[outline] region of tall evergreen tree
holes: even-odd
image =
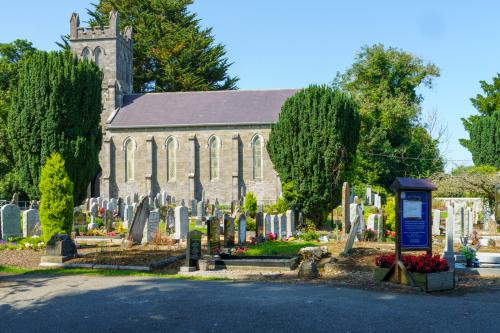
[[[431,63],[425,64],[420,58],[398,49],[385,47],[380,44],[369,47],[363,47],[352,66],[342,75],[338,75],[335,83],[353,95],[360,105],[361,125],[360,141],[356,158],[356,178],[359,182],[380,185],[387,188],[397,176],[418,177],[428,177],[437,171],[441,171],[444,164],[438,148],[439,140],[433,139],[420,120],[422,96],[418,94],[417,88],[422,86],[432,87],[433,78],[439,76],[439,69]]]
[[[326,212],[340,203],[342,185],[348,175],[354,156],[359,137],[359,121],[358,108],[354,100],[348,95],[336,89],[325,86],[311,86],[300,91],[286,101],[283,106],[277,123],[272,126],[267,146],[269,154],[274,166],[280,177],[284,188],[289,192],[290,182],[299,199],[295,203],[296,207],[302,211],[306,217],[317,223],[321,222]]]
[[[0,198],[9,198],[15,192],[20,192],[20,187],[16,180],[16,171],[10,141],[9,143],[7,132],[7,121],[8,115],[11,105],[11,98],[12,92],[17,83],[17,71],[20,61],[32,54],[35,50],[31,42],[19,39],[9,43],[4,43],[0,44]]]
[[[67,171],[74,185],[75,204],[81,202],[86,196],[87,187],[98,168],[98,154],[101,146],[102,136],[100,125],[102,73],[96,65],[87,61],[79,61],[70,52],[50,53],[37,51],[19,66],[17,86],[13,94],[12,108],[8,117],[8,134],[13,147],[13,152],[20,181],[23,188],[31,198],[39,197],[40,193],[38,188],[41,167],[52,153],[59,152],[66,162]]]
[[[89,11],[91,17],[91,25],[107,25],[109,12],[113,10],[118,11],[121,16],[120,24],[122,29],[126,26],[131,26],[134,31],[134,90],[138,92],[146,92],[216,90],[235,89],[238,78],[229,76],[228,71],[231,64],[226,57],[226,53],[223,44],[215,44],[211,29],[202,29],[195,14],[190,13],[187,8],[194,1],[190,0],[102,0]]]
[[[491,165],[500,168],[500,72],[493,80],[491,84],[481,80],[481,86],[485,95],[478,94],[475,98],[471,98],[472,105],[478,110],[479,115],[475,114],[466,119],[461,118],[465,128],[469,133],[470,140],[460,138],[460,143],[470,151],[475,165]]]

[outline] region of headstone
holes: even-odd
[[[42,266],[44,262],[45,263],[63,262],[67,260],[71,259],[77,256],[77,251],[76,246],[72,239],[67,235],[56,234],[52,236],[50,240],[47,243],[45,250],[45,255],[41,257]]]
[[[267,239],[269,233],[272,232],[271,223],[271,215],[267,213],[264,213],[263,217],[264,221],[264,235]]]
[[[166,206],[167,204],[167,194],[164,190],[161,194],[161,204],[162,206]]]
[[[152,195],[152,193],[151,193],[147,196],[148,200],[149,209],[152,210],[154,209],[154,199]]]
[[[98,227],[97,223],[95,221],[96,216],[97,218],[98,212],[98,204],[99,203],[95,202],[91,205],[90,212],[91,217],[91,221],[88,225],[88,230],[90,230],[94,229]]]
[[[280,231],[279,220],[278,215],[271,215],[271,226],[272,232],[275,236],[277,240],[278,239]]]
[[[450,270],[454,270],[455,262],[455,255],[453,247],[454,233],[454,224],[455,226],[454,218],[455,214],[454,213],[454,206],[449,206],[447,211],[448,215],[446,223],[446,232],[445,247],[443,255],[443,258],[447,260],[450,268]]]
[[[366,189],[366,205],[371,206],[373,205],[373,195],[371,186],[367,186]]]
[[[238,227],[238,244],[240,245],[244,245],[246,242],[246,215],[244,214],[240,214],[239,217],[238,222],[239,220]]]
[[[219,218],[220,212],[220,205],[217,198],[216,199],[214,205],[214,215],[218,218]]]
[[[379,209],[382,207],[381,200],[381,196],[379,194],[375,194],[374,199],[374,206]]]
[[[186,251],[186,264],[185,268],[180,270],[192,271],[196,270],[197,265],[198,261],[201,257],[201,245],[202,235],[200,231],[196,230],[193,230],[188,233]]]
[[[354,221],[352,223],[352,227],[349,233],[347,241],[343,252],[341,252],[345,255],[349,255],[351,251],[357,234],[356,230],[360,229],[359,228],[360,221],[360,217],[359,215],[355,215]]]
[[[89,206],[89,210],[90,210],[93,204],[99,205],[97,204],[99,204],[97,198],[90,198]]]
[[[180,203],[181,206],[186,206],[185,200],[183,198]]]
[[[175,230],[175,212],[173,208],[169,208],[167,211],[166,220],[165,219],[166,224],[166,228],[170,229]],[[181,237],[181,238],[185,238],[186,235],[183,236],[185,237]],[[187,231],[186,232],[187,234]]]
[[[103,217],[103,221],[106,231],[109,232],[112,230],[113,222],[113,215],[112,211],[106,210],[105,209]]]
[[[140,244],[142,241],[144,230],[149,214],[148,197],[144,197],[135,210],[134,215],[127,234],[127,239],[135,244]]]
[[[158,192],[155,198],[155,208],[158,209],[162,206],[164,206],[161,202],[161,194],[159,193]]]
[[[235,244],[235,219],[227,214],[223,214],[224,224],[224,247],[233,247]]]
[[[295,227],[296,223],[295,218],[295,212],[292,210],[287,210],[286,213],[286,236],[289,237],[293,236],[296,232]]]
[[[97,200],[98,200],[98,204],[99,208],[103,208],[103,203],[105,199],[101,198],[103,197],[98,197]]]
[[[464,206],[460,204],[455,204],[454,207],[454,224],[455,222],[454,229],[454,233],[456,234],[453,236],[457,238],[465,236],[464,235]]]
[[[192,201],[191,199],[191,215],[192,217],[197,216],[197,202],[194,198]]]
[[[144,231],[142,242],[143,243],[152,243],[155,237],[159,231],[160,213],[157,209],[150,211],[149,214]]]
[[[170,205],[172,203],[171,196],[169,195],[166,196],[166,201],[167,205]]]
[[[350,193],[349,184],[346,182],[343,183],[342,194],[342,212],[343,216],[342,225],[342,230],[344,234],[347,234],[350,229],[351,222],[350,219],[350,203],[349,195]]]
[[[0,211],[1,229],[2,240],[8,240],[9,237],[22,237],[20,222],[20,212],[19,208],[17,204],[7,204],[2,206]]]
[[[139,196],[137,192],[135,194],[134,192],[133,201],[135,203],[139,203]]]
[[[278,217],[279,217],[280,233],[280,239],[286,239],[287,237],[287,218],[285,214],[279,214]]]
[[[131,197],[130,196],[126,196],[125,201],[126,205],[131,205],[132,203]]]
[[[174,239],[178,240],[183,239],[187,237],[189,226],[189,220],[188,211],[187,207],[183,206],[177,206],[175,209],[175,226]]]
[[[441,211],[437,209],[433,209],[432,212],[433,219],[432,226],[432,235],[440,235],[440,219]]]
[[[40,224],[39,211],[36,209],[30,209],[23,212],[23,237],[31,237],[37,235],[38,237],[41,233],[40,232]]]
[[[112,200],[114,199],[111,199],[107,204],[106,210],[113,212],[111,213],[113,214],[115,213],[117,206]]]
[[[207,220],[207,227],[208,249],[208,254],[211,255],[218,255],[220,252],[220,223],[218,219],[214,216],[209,216]]]
[[[132,204],[125,206],[124,215],[124,220],[122,225],[124,229],[125,228],[128,229],[131,222],[133,218],[134,214],[134,205]]]
[[[265,236],[264,230],[264,226],[263,213],[261,212],[257,212],[255,217],[256,225],[256,237],[261,237]]]
[[[176,204],[176,198],[177,197],[173,196],[171,198],[171,204]]]
[[[200,220],[201,221],[205,215],[205,205],[204,201],[201,201],[197,203],[197,214],[198,220]]]
[[[368,216],[367,225],[367,229],[370,229],[374,231],[376,230],[376,226],[375,226],[377,214],[371,214]]]

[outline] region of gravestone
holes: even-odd
[[[276,240],[278,238],[279,230],[280,230],[279,225],[279,220],[278,215],[271,215],[271,226],[272,232],[275,236]]]
[[[367,186],[366,189],[366,200],[365,202],[367,206],[372,206],[373,204],[373,194],[371,186]]]
[[[240,245],[244,245],[246,242],[246,215],[244,214],[240,214],[239,217],[238,222],[239,220],[238,227],[238,244]]]
[[[157,209],[156,209],[149,212],[149,215],[144,230],[143,240],[140,242],[144,244],[147,243],[149,244],[152,243],[155,237],[159,231],[160,213]]]
[[[235,244],[235,219],[227,214],[223,214],[224,224],[224,247],[233,247]]]
[[[174,239],[178,240],[186,238],[188,233],[189,225],[189,220],[188,211],[187,207],[183,206],[177,206],[175,209],[175,226]]]
[[[114,217],[116,211],[117,205],[112,201],[110,201],[114,199],[111,199],[107,204],[106,210],[110,211]]]
[[[296,232],[295,227],[296,220],[295,222],[295,212],[292,210],[287,210],[286,213],[286,236],[289,237],[293,236]]]
[[[342,231],[344,235],[346,235],[350,229],[351,222],[350,219],[350,196],[349,198],[350,193],[349,184],[346,182],[343,183],[342,192],[342,213],[343,217],[342,222]]]
[[[125,201],[126,205],[131,205],[132,203],[131,197],[130,196],[126,196]]]
[[[375,194],[374,199],[374,206],[379,209],[381,209],[382,205],[381,200],[381,196],[379,194]]]
[[[217,198],[216,199],[214,205],[214,215],[218,218],[219,218],[220,212],[220,205]]]
[[[194,198],[192,201],[191,199],[191,215],[192,217],[197,216],[197,202]]]
[[[186,206],[186,204],[184,199],[182,199],[180,203],[180,206]]]
[[[278,217],[279,217],[280,233],[280,239],[286,239],[287,237],[287,218],[285,214],[279,214]]]
[[[256,237],[261,237],[265,236],[264,230],[264,226],[263,213],[261,212],[257,212],[255,217],[256,223]]]
[[[27,237],[38,236],[41,234],[39,212],[37,209],[30,209],[23,212],[23,237]]]
[[[163,206],[164,206],[161,201],[161,195],[162,194],[158,193],[155,198],[155,208],[158,209]]]
[[[139,196],[137,192],[135,194],[134,192],[133,201],[135,203],[139,203]]]
[[[2,240],[8,240],[9,237],[22,237],[20,222],[20,210],[16,204],[8,204],[3,206],[2,205],[0,212],[1,230]]]
[[[214,216],[209,216],[207,220],[207,228],[208,250],[208,254],[213,256],[214,255],[218,255],[220,252],[220,226],[219,228],[220,223],[218,219]]]
[[[449,266],[450,270],[454,270],[455,264],[455,255],[453,247],[454,239],[454,229],[455,223],[454,219],[455,215],[453,206],[449,206],[447,211],[448,215],[446,222],[446,229],[445,248],[442,257],[448,261]]]
[[[205,203],[202,201],[201,201],[197,203],[197,225],[201,225],[201,220],[202,222],[204,215],[205,217]]]
[[[106,231],[108,232],[112,231],[114,219],[113,212],[109,210],[105,210],[103,218],[103,220],[105,227]]]
[[[142,240],[145,226],[149,216],[149,212],[148,197],[144,197],[137,207],[134,213],[134,216],[131,223],[126,239],[131,242],[135,244],[140,244]]]
[[[100,204],[99,208],[107,209],[107,207],[108,201],[105,199],[104,198],[101,202],[101,206]]]
[[[95,220],[98,214],[98,203],[96,202],[92,204],[90,210],[91,221],[88,225],[87,229],[90,230],[96,229],[98,226]]]
[[[175,212],[173,208],[169,208],[167,211],[167,214],[165,220],[167,229],[170,229],[175,231]],[[181,237],[184,238],[186,237]]]
[[[166,201],[167,205],[173,204],[172,203],[172,198],[171,196],[167,194],[166,199]]]
[[[367,225],[367,229],[370,229],[374,231],[376,230],[376,226],[375,226],[377,214],[371,214],[368,216]]]
[[[263,216],[264,233],[264,237],[266,237],[267,238],[269,233],[271,232],[271,215],[267,213],[264,213]]]
[[[90,198],[89,205],[89,211],[94,203],[95,204],[98,205],[99,203],[98,204],[98,199],[96,198]]]
[[[198,265],[198,261],[201,257],[201,245],[202,235],[200,231],[196,230],[193,230],[188,233],[186,251],[186,261],[185,266],[181,267],[181,272],[190,271],[195,271]]]
[[[163,191],[161,194],[161,204],[162,206],[166,206],[167,204],[167,195],[166,191]]]
[[[359,230],[360,218],[359,214],[354,216],[354,220],[352,223],[352,227],[349,233],[348,238],[346,244],[342,253],[345,256],[349,255],[352,250],[353,245],[357,234],[356,230]]]
[[[464,230],[465,232],[464,223],[464,206],[460,204],[455,204],[454,207],[454,224],[455,222],[454,229],[454,233],[455,233],[454,237],[459,238],[464,236]]]
[[[74,230],[78,232],[79,231],[81,230],[80,227],[84,227],[86,231],[87,227],[87,214],[83,212],[76,208],[74,209],[73,218],[73,222]],[[39,235],[40,231],[40,226],[38,226],[37,234]],[[23,236],[26,229],[27,228],[23,227]],[[25,216],[23,223],[26,223],[26,218]],[[26,214],[26,212],[23,213]]]
[[[432,228],[432,234],[435,235],[440,235],[440,219],[441,211],[437,209],[433,209],[432,212],[433,219]]]
[[[77,256],[77,251],[76,246],[72,239],[67,235],[57,234],[52,236],[50,240],[47,243],[44,256],[41,257],[41,266],[49,266],[55,263],[61,263]]]
[[[130,204],[128,205],[126,205],[124,211],[124,220],[122,225],[124,229],[125,228],[128,229],[131,222],[133,218],[134,214],[134,205]]]

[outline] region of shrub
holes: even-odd
[[[314,241],[319,240],[320,235],[315,231],[306,231],[305,233],[301,234],[298,235],[299,239],[306,241]]]
[[[254,218],[257,212],[257,201],[253,192],[248,192],[245,197],[245,202],[244,207],[245,211],[249,211],[251,216]]]
[[[394,197],[390,197],[387,201],[386,205],[385,206],[384,211],[386,215],[386,220],[385,225],[386,223],[386,228],[392,231],[396,230],[395,222],[395,208],[396,210],[395,203],[395,199]]]
[[[70,234],[72,229],[73,211],[73,185],[65,168],[65,162],[58,153],[54,153],[47,160],[41,172],[41,178],[39,188],[41,194],[40,211],[40,219],[42,227],[43,236],[46,243],[54,234]]]

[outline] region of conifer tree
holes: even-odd
[[[307,217],[317,223],[321,222],[327,212],[340,203],[342,183],[347,179],[358,143],[360,122],[357,105],[349,95],[331,87],[325,86],[311,86],[298,92],[284,103],[277,123],[273,125],[267,146],[270,157],[284,187],[289,188],[291,182],[298,198],[295,204]]]
[[[26,193],[32,198],[38,198],[40,194],[38,186],[40,179],[40,171],[46,160],[52,153],[59,152],[66,162],[66,168],[70,178],[74,184],[74,193],[75,203],[79,203],[85,198],[88,185],[98,169],[98,154],[101,146],[102,136],[100,125],[101,103],[101,89],[102,73],[96,65],[87,61],[79,61],[68,51],[58,53],[36,52],[19,66],[17,86],[13,94],[13,102],[8,118],[8,133],[12,146],[19,180]]]
[[[41,178],[39,186],[41,194],[40,207],[40,218],[44,240],[47,242],[54,234],[70,234],[72,229],[73,219],[73,185],[65,168],[65,163],[60,154],[54,152],[47,160],[41,171]]]

